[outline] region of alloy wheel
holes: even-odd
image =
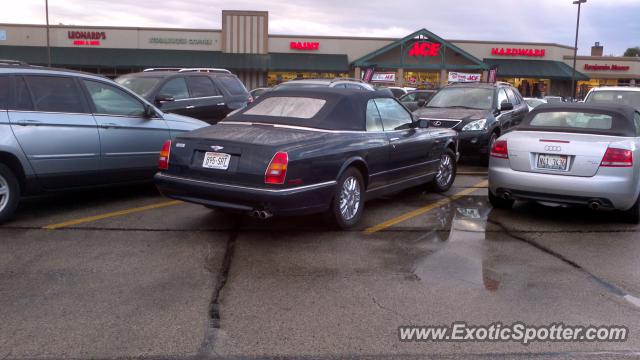
[[[10,193],[8,183],[6,179],[1,175],[0,176],[0,212],[2,212],[6,207],[9,202]]]
[[[453,164],[451,156],[448,154],[441,155],[439,168],[436,176],[436,180],[439,186],[446,187],[450,182],[453,175]]]
[[[350,175],[344,182],[341,190],[340,199],[340,211],[341,215],[344,220],[348,221],[354,218],[357,214],[359,210],[360,206],[360,199],[361,195],[360,186],[358,181],[356,177]]]

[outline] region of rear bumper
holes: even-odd
[[[599,173],[592,177],[584,177],[524,172],[512,170],[508,164],[508,160],[496,159],[492,158],[489,170],[489,190],[495,195],[500,197],[506,192],[510,193],[512,199],[534,200],[576,205],[587,205],[593,201],[598,201],[602,208],[625,210],[629,209],[635,202],[638,196],[638,188],[630,169],[627,177],[622,174],[603,174]]]
[[[157,187],[164,196],[175,199],[198,204],[241,211],[266,210],[275,215],[298,215],[322,212],[328,209],[335,193],[336,181],[327,182],[284,189],[277,189],[250,187],[205,181],[170,175],[162,173],[157,173],[154,178]]]

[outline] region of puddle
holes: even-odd
[[[490,291],[507,290],[519,290],[526,287],[528,275],[527,268],[516,261],[500,255],[495,248],[500,245],[486,241],[486,231],[488,219],[491,209],[486,197],[464,197],[449,205],[441,214],[446,214],[451,219],[448,237],[442,241],[435,232],[426,234],[422,241],[428,242],[431,252],[416,260],[412,269],[417,278],[427,287],[461,287],[483,289]]]

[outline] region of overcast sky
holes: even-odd
[[[220,29],[221,10],[265,10],[270,12],[269,31],[274,34],[332,35],[402,37],[421,28],[425,28],[446,39],[491,40],[545,42],[573,45],[577,5],[572,5],[572,0],[327,0],[293,0],[287,1],[265,0],[192,0],[188,1],[128,0],[49,0],[50,24],[114,26],[164,27]],[[579,48],[579,54],[589,54],[590,47],[596,40],[604,44],[605,55],[621,55],[627,47],[640,46],[640,0],[589,0],[582,8]],[[39,24],[45,23],[44,0],[0,0],[4,3],[0,15],[0,22]]]

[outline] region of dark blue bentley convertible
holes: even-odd
[[[214,125],[181,135],[172,142],[166,142],[159,161],[160,172],[155,176],[157,186],[165,196],[214,208],[245,212],[262,219],[277,215],[293,215],[326,212],[339,228],[349,228],[360,220],[366,200],[410,187],[426,184],[433,191],[447,191],[451,186],[456,176],[457,135],[453,130],[427,127],[429,122],[417,119],[395,99],[385,93],[356,91],[347,89],[297,89],[266,93],[250,106]]]

